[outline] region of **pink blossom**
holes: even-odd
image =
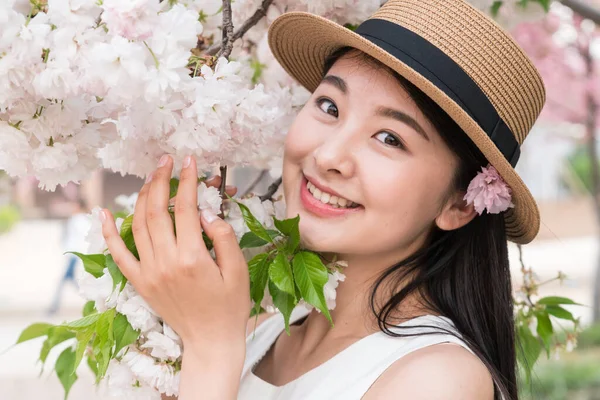
[[[511,200],[511,189],[506,183],[493,166],[489,165],[486,167],[482,167],[482,171],[478,173],[468,186],[467,192],[463,199],[469,204],[473,204],[476,211],[481,215],[485,209],[489,214],[497,214],[515,206]]]

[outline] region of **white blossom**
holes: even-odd
[[[83,272],[78,279],[78,284],[81,295],[88,300],[95,302],[95,307],[98,312],[103,312],[110,308],[115,308],[117,301],[119,286],[114,287],[113,279],[107,269],[105,268],[101,277],[97,278],[87,272]]]
[[[139,294],[135,290],[128,282],[117,298],[116,308],[118,312],[126,316],[128,321],[135,330],[140,330],[143,334],[159,327],[159,319],[155,312]]]
[[[148,341],[141,345],[141,349],[149,349],[152,356],[162,360],[174,360],[181,356],[181,346],[174,340],[170,337],[164,334],[153,331],[146,335]]]
[[[139,193],[135,192],[128,196],[126,195],[120,195],[115,198],[115,203],[123,208],[126,213],[131,214],[134,212],[135,207],[138,197]]]
[[[134,376],[143,383],[152,387],[168,396],[177,396],[179,389],[179,381],[180,379],[179,372],[175,372],[174,367],[157,361],[153,358],[137,351],[131,348],[128,353],[124,355],[122,362],[130,368]]]
[[[160,400],[162,395],[155,389],[146,384],[141,384],[135,376],[128,365],[113,359],[110,364],[106,374],[107,378],[108,394],[113,397],[130,400]]]
[[[197,193],[198,205],[201,210],[207,209],[211,210],[215,214],[219,214],[222,200],[220,196],[219,189],[213,187],[209,187],[203,182],[201,182],[197,189]]]

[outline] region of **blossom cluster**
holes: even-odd
[[[78,280],[81,295],[89,301],[93,301],[95,310],[100,313],[112,308],[126,317],[131,327],[140,333],[137,341],[124,349],[110,363],[106,376],[107,387],[110,395],[130,399],[160,399],[161,394],[177,395],[179,384],[179,368],[183,349],[181,339],[161,318],[136,291],[129,282],[122,287],[114,282],[111,273],[105,268],[103,276],[97,277],[83,270]],[[285,205],[283,199],[262,201],[258,196],[250,196],[239,200],[266,229],[275,229],[273,218],[285,219]],[[88,217],[90,224],[86,240],[89,246],[87,253],[94,254],[106,253],[107,245],[101,230],[102,223],[99,217],[100,208],[95,208]],[[324,287],[324,295],[328,310],[335,308],[336,288],[345,277],[341,271],[345,264],[339,261],[330,266],[329,280]],[[217,189],[201,183],[198,188],[198,209],[208,208],[214,213],[220,213],[221,198]],[[250,231],[239,206],[233,202],[228,204],[225,220],[232,226],[239,242]],[[129,196],[120,196],[115,200],[130,214],[137,198],[137,192]],[[261,307],[269,312],[277,312],[267,286]],[[265,249],[260,248],[244,249],[245,256],[248,260]],[[117,218],[116,223],[119,231],[123,223],[123,218]],[[313,308],[303,301],[299,306]]]

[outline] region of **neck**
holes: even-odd
[[[395,261],[384,259],[375,260],[357,256],[338,256],[339,260],[347,261],[348,265],[341,271],[346,277],[344,281],[340,282],[336,290],[336,306],[330,312],[334,325],[333,329],[324,316],[316,311],[312,312],[307,319],[305,328],[317,335],[352,336],[362,336],[379,331],[377,319],[371,308],[370,299],[374,284],[384,271],[393,265]],[[408,318],[424,314],[416,295],[411,295],[400,306],[397,311],[399,318]],[[375,307],[382,307],[391,295],[402,288],[402,284],[389,289],[384,284],[378,288],[375,299]]]

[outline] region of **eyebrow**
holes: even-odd
[[[430,140],[428,136],[425,131],[417,121],[405,113],[400,111],[385,107],[379,107],[377,110],[377,115],[394,119],[407,125],[414,129],[418,133],[426,140],[428,141]]]
[[[377,109],[377,115],[384,117],[391,118],[403,123],[409,126],[422,136],[425,140],[429,141],[430,140],[425,131],[418,122],[407,114],[403,112],[382,106]],[[347,94],[349,90],[345,81],[341,77],[334,75],[326,75],[322,80],[323,83],[327,83],[333,86],[339,90],[344,94]]]
[[[348,89],[346,84],[344,80],[341,78],[337,76],[333,75],[328,75],[323,78],[322,82],[327,83],[335,87],[339,90],[344,94],[348,94]]]

